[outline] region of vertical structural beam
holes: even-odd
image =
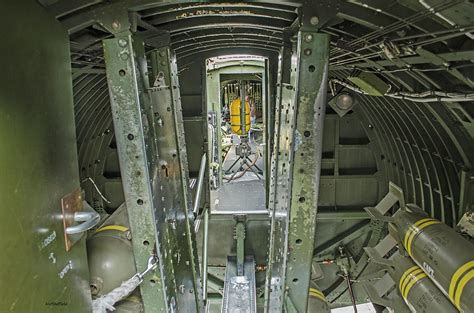
[[[296,136],[294,149],[295,155],[293,160],[291,206],[288,242],[289,248],[286,279],[287,298],[294,304],[298,312],[306,312],[308,292],[310,286],[314,241],[319,190],[322,150],[323,128],[326,105],[329,49],[329,35],[308,31],[299,31],[297,53],[298,66],[295,104],[298,111],[296,121]]]
[[[272,210],[272,223],[270,237],[269,264],[267,272],[266,291],[266,312],[281,312],[285,308],[290,311],[306,312],[311,269],[318,198],[322,145],[322,133],[326,102],[329,46],[329,36],[311,31],[299,31],[293,61],[289,84],[284,84],[281,93],[281,104],[279,110],[279,125],[275,127],[275,134],[279,126],[278,140],[275,141],[274,158],[272,165],[275,169],[272,175],[270,206]]]
[[[133,249],[137,271],[142,273],[147,267],[147,261],[150,256],[156,253],[159,260],[159,268],[149,280],[141,284],[140,289],[143,301],[145,312],[168,312],[172,301],[172,291],[165,287],[172,278],[167,275],[168,271],[163,264],[162,251],[158,237],[157,222],[155,218],[155,192],[150,182],[154,179],[153,144],[148,144],[152,139],[144,127],[147,122],[146,116],[143,111],[144,105],[143,93],[144,85],[143,77],[135,58],[134,43],[130,32],[125,31],[103,42],[106,70],[116,139],[122,176],[122,180],[133,239]]]
[[[239,81],[240,101],[240,127],[242,137],[247,135],[246,124],[246,96],[247,82],[243,80]]]
[[[282,104],[282,97],[283,83],[289,84],[289,73],[291,69],[291,47],[283,46],[280,51],[278,61],[278,68],[275,92],[275,102],[274,107],[269,109],[269,112],[272,112],[269,121],[271,124],[271,131],[268,136],[267,152],[269,155],[270,163],[266,170],[268,174],[267,183],[267,207],[272,208],[274,201],[276,184],[274,182],[275,172],[277,168],[279,145],[280,123],[280,119]]]
[[[275,134],[271,168],[271,177],[269,195],[269,206],[271,213],[271,225],[269,239],[268,268],[267,266],[265,301],[265,312],[282,312],[284,300],[284,284],[286,268],[286,259],[288,246],[287,240],[290,204],[289,200],[291,192],[291,166],[293,155],[293,148],[295,124],[294,88],[294,84],[281,84],[280,99],[277,98],[277,105],[275,117]]]
[[[162,240],[172,240],[168,254],[171,255],[175,279],[178,292],[176,298],[178,311],[203,312],[203,307],[199,265],[194,227],[191,227],[193,218],[191,198],[189,187],[188,166],[178,79],[176,58],[168,46],[164,46],[151,53],[152,63],[154,67],[152,71],[157,74],[154,85],[149,91],[154,118],[159,120],[156,130],[156,140],[159,166],[158,177],[158,188],[160,192],[158,203],[158,210],[165,214],[168,227],[168,238]]]
[[[220,76],[219,71],[215,70],[216,71],[208,71],[206,75],[206,103],[207,123],[208,153],[209,159],[208,164],[210,185],[211,189],[215,189],[219,188],[222,181],[222,152],[220,148],[221,138],[221,133],[220,129],[221,121],[221,109],[220,98],[221,100]]]
[[[266,190],[269,190],[270,174],[271,153],[269,153],[271,150],[270,141],[271,143],[271,138],[270,134],[273,134],[273,120],[274,118],[271,113],[273,105],[269,105],[273,100],[270,94],[270,86],[273,86],[273,78],[270,74],[270,64],[269,59],[265,59],[264,71],[264,75],[262,75],[261,85],[262,105],[263,117],[264,125],[263,140],[267,149],[264,153],[265,162],[264,169]],[[268,209],[268,193],[266,193],[266,206]]]
[[[208,307],[207,300],[208,302],[208,248],[209,240],[208,242],[209,236],[209,208],[204,208],[204,225],[203,238],[202,265],[202,269],[203,301],[206,308]]]

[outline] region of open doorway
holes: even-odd
[[[261,213],[267,210],[266,205],[265,175],[266,171],[266,135],[265,129],[267,95],[266,97],[267,84],[265,59],[261,57],[249,56],[227,56],[208,59],[206,65],[206,71],[208,126],[209,177],[211,186],[210,199],[211,214],[244,214]]]

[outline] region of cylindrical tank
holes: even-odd
[[[99,297],[108,293],[125,281],[131,278],[136,273],[133,253],[126,205],[122,204],[95,232],[87,241],[87,249],[90,278],[91,293],[94,298]],[[122,313],[143,312],[140,295],[137,288],[129,297],[115,304],[116,312]]]
[[[241,121],[241,116],[240,118],[241,110],[241,103],[240,98],[236,98],[230,105],[230,117],[231,129],[233,133],[240,135],[247,134],[250,129],[250,106],[248,101],[245,101],[245,132],[242,132]]]
[[[307,312],[310,313],[314,312],[323,313],[330,313],[330,308],[328,303],[323,293],[319,290],[315,288],[310,288],[309,293],[308,304],[308,308]]]
[[[399,210],[393,215],[393,222],[389,224],[389,232],[401,242],[407,252],[424,271],[449,298],[454,305],[462,312],[474,312],[474,244],[464,238],[452,228],[441,222],[427,216],[421,208],[409,204],[407,207]]]
[[[115,288],[119,286],[122,282],[127,280],[135,274],[135,265],[130,234],[128,226],[126,206],[122,204],[114,213],[87,241],[87,248],[89,268],[91,280],[91,291],[94,296],[100,296],[106,294]]]
[[[389,271],[389,274],[398,286],[400,294],[410,309],[414,313],[457,313],[458,311],[444,294],[439,289],[420,267],[415,264],[410,257],[405,257],[397,253],[392,259],[394,267],[394,271]]]

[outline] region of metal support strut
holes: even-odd
[[[148,68],[143,42],[136,39],[128,30],[115,34],[114,38],[104,40],[104,53],[114,126],[125,198],[129,217],[136,268],[138,272],[146,271],[148,256],[156,254],[158,258],[158,270],[154,272],[149,281],[140,285],[140,289],[145,312],[173,312],[184,308],[189,312],[199,312],[203,311],[199,272],[194,232],[190,226],[193,218],[187,172],[187,160],[177,74],[176,61],[168,46],[151,52],[155,86],[151,89],[148,74]]]
[[[106,70],[116,139],[124,192],[130,223],[130,227],[133,237],[133,249],[137,271],[142,272],[146,269],[149,256],[154,254],[155,248],[159,261],[159,269],[151,279],[163,282],[158,284],[141,284],[140,289],[145,312],[151,312],[168,311],[172,302],[173,288],[165,289],[165,287],[172,287],[173,278],[169,275],[162,261],[163,252],[158,235],[157,218],[155,214],[155,207],[156,203],[150,179],[153,179],[154,163],[154,156],[153,145],[146,145],[147,142],[153,141],[152,137],[143,127],[144,122],[143,101],[142,92],[145,88],[145,84],[138,62],[142,60],[134,57],[135,53],[140,56],[140,51],[135,51],[131,32],[127,31],[116,35],[114,38],[103,41]]]
[[[322,132],[325,113],[329,47],[329,36],[312,31],[299,31],[291,68],[297,70],[292,72],[290,83],[282,86],[280,100],[277,104],[275,131],[278,136],[275,141],[272,162],[269,202],[272,219],[270,234],[269,261],[266,280],[265,312],[282,312],[284,307],[288,311],[306,312],[310,283],[316,221],[322,149]]]

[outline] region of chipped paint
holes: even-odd
[[[302,144],[302,138],[301,134],[297,129],[295,132],[294,145],[294,149],[292,149],[296,152],[301,144]]]

